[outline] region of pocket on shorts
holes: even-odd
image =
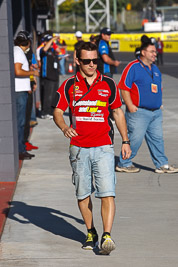
[[[105,146],[101,146],[102,151],[106,153],[109,153],[114,154],[114,146],[112,145],[103,145]]]
[[[70,146],[69,151],[69,158],[73,173],[72,174],[72,183],[75,185],[76,176],[78,175],[77,172],[77,162],[80,158],[80,152],[81,148],[76,146]]]

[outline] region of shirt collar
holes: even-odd
[[[76,77],[77,81],[81,81],[85,80],[85,77],[82,76],[79,71],[78,71],[76,75]],[[93,83],[97,82],[96,81],[99,77],[99,76],[102,76],[101,75],[99,71],[97,70],[96,69],[97,75]],[[100,79],[101,81],[101,77],[100,77]]]
[[[138,57],[138,60],[143,66],[144,67],[149,69],[148,65],[143,64],[145,63],[139,58],[141,57]],[[151,67],[152,69],[153,64],[152,62]]]

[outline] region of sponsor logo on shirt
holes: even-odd
[[[76,121],[80,121],[93,122],[104,122],[104,118],[100,117],[76,117]]]
[[[107,102],[102,101],[98,100],[92,101],[89,100],[85,101],[80,101],[77,103],[76,104],[74,100],[73,102],[73,106],[95,106],[106,107],[107,103]]]
[[[98,112],[98,107],[80,107],[79,110],[79,112]]]
[[[105,97],[107,97],[109,95],[109,91],[105,89],[98,89],[98,95]]]
[[[159,77],[159,73],[155,72],[153,73],[156,75],[154,76]]]

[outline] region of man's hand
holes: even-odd
[[[117,67],[119,66],[121,62],[117,60],[114,61],[114,66]]]
[[[78,136],[77,131],[76,133],[75,129],[72,128],[67,126],[67,128],[66,126],[63,130],[62,128],[62,131],[65,137],[70,138],[77,136]]]
[[[38,76],[39,78],[40,74],[39,70],[35,70],[37,69],[33,70],[33,74],[34,76]]]
[[[70,138],[78,136],[77,132],[75,131],[76,130],[70,127],[65,123],[63,115],[64,111],[58,108],[55,108],[53,113],[53,117],[54,121],[59,128],[60,128],[63,133],[65,137]]]
[[[128,144],[123,144],[122,147],[121,151],[123,160],[130,158],[132,152],[130,148],[130,145]]]
[[[133,113],[137,111],[138,109],[138,107],[133,104],[129,106],[128,107],[129,112]]]

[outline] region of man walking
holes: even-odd
[[[96,247],[98,243],[98,235],[94,225],[92,206],[91,195],[95,190],[95,197],[101,198],[101,213],[103,224],[103,233],[100,246],[101,248],[100,253],[104,254],[108,254],[115,249],[115,244],[111,237],[111,233],[115,212],[115,204],[114,200],[115,194],[115,183],[116,181],[114,169],[114,157],[113,142],[108,118],[109,114],[108,108],[111,107],[116,124],[122,138],[122,153],[123,159],[128,159],[131,153],[124,114],[120,107],[122,105],[119,93],[113,80],[100,74],[97,70],[97,46],[87,41],[81,45],[76,54],[76,62],[79,67],[79,72],[74,76],[64,82],[58,90],[56,94],[56,98],[54,104],[54,120],[56,124],[62,131],[65,137],[70,138],[70,161],[73,172],[73,183],[75,186],[78,205],[88,231],[87,237],[82,247],[84,249],[92,249]],[[64,120],[63,113],[69,107],[70,113],[71,124],[69,127]],[[95,178],[95,187],[92,179]]]
[[[145,137],[145,139],[153,162],[156,168],[155,172],[160,174],[163,173],[174,173],[178,172],[178,168],[169,165],[164,150],[164,145],[162,125],[162,86],[161,82],[162,82],[161,74],[158,68],[154,63],[156,58],[156,49],[154,39],[149,37],[142,39],[142,44],[140,50],[140,55],[138,58],[127,65],[123,72],[118,86],[121,91],[122,96],[126,106],[126,118],[132,153],[130,159],[123,160],[121,153],[120,156],[118,166],[116,166],[116,171],[130,173],[138,172],[141,170],[133,165],[131,160],[135,157]]]

